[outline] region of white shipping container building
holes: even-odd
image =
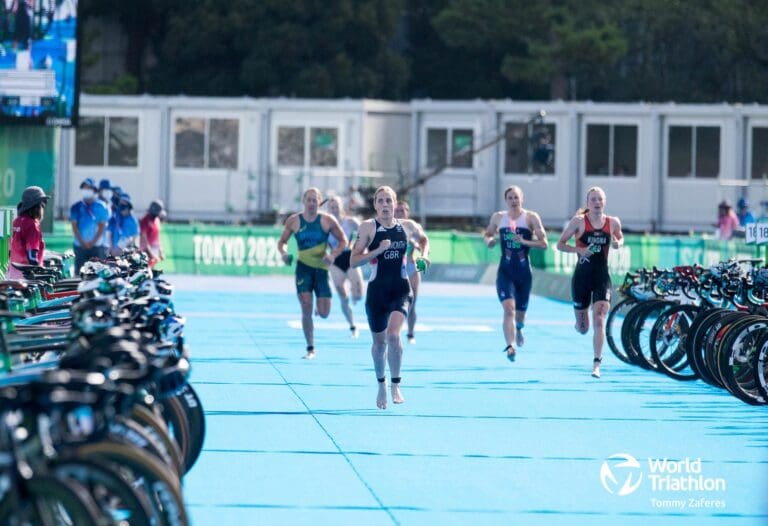
[[[502,190],[513,183],[524,188],[527,206],[540,212],[546,226],[559,229],[583,202],[588,187],[603,186],[608,196],[607,211],[620,216],[627,229],[653,231],[712,230],[718,201],[747,198],[757,216],[762,212],[760,202],[768,200],[768,107],[753,105],[601,104],[588,102],[448,101],[416,100],[406,103],[371,100],[339,100],[100,96],[82,95],[78,130],[64,130],[61,135],[57,212],[66,217],[69,204],[78,199],[78,186],[84,177],[107,178],[132,195],[137,212],[143,210],[153,198],[164,199],[171,220],[252,221],[299,209],[302,190],[315,185],[330,194],[348,195],[351,187],[389,184],[397,188],[412,187],[408,197],[415,213],[427,222],[436,217],[461,217],[482,222],[503,204]]]

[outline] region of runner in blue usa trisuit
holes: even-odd
[[[504,193],[507,210],[495,212],[491,217],[484,236],[487,247],[492,248],[496,245],[496,234],[498,233],[501,246],[501,257],[498,269],[496,284],[497,294],[504,310],[503,329],[506,344],[505,351],[509,360],[514,362],[516,355],[516,347],[521,347],[524,343],[523,329],[532,286],[532,275],[529,255],[530,247],[546,249],[548,245],[546,233],[540,218],[536,212],[522,208],[524,196],[520,186],[509,186]]]
[[[572,279],[572,294],[576,323],[575,328],[581,334],[586,334],[589,329],[589,319],[588,310],[591,304],[593,308],[593,348],[594,352],[592,377],[600,378],[600,367],[605,336],[604,329],[606,317],[610,307],[611,291],[612,286],[608,268],[608,255],[610,246],[617,249],[623,245],[623,236],[619,217],[605,215],[604,211],[606,200],[605,192],[599,187],[591,187],[587,193],[587,206],[577,212],[565,228],[557,245],[558,250],[578,254],[579,258]],[[567,244],[571,237],[575,237],[575,246]]]
[[[393,189],[384,185],[375,191],[374,198],[375,218],[363,222],[359,227],[357,239],[352,250],[351,263],[354,267],[370,261],[371,269],[366,298],[366,311],[373,340],[371,352],[378,384],[377,407],[384,410],[387,406],[386,379],[386,367],[388,363],[391,377],[391,401],[396,404],[405,402],[400,390],[401,369],[403,350],[400,335],[401,329],[407,315],[410,301],[410,287],[405,268],[408,239],[418,240],[424,235],[413,221],[406,219],[396,220],[393,214],[398,200]]]
[[[277,248],[285,264],[291,264],[293,258],[287,252],[287,244],[291,234],[295,236],[298,249],[298,260],[296,266],[295,282],[302,313],[302,326],[307,345],[305,359],[315,359],[314,328],[312,317],[313,293],[316,297],[316,313],[322,318],[328,318],[332,296],[328,279],[328,266],[340,255],[347,243],[347,238],[337,220],[332,215],[317,211],[322,197],[318,188],[309,188],[304,192],[302,200],[304,208],[302,213],[294,213],[286,219],[284,230],[278,242]],[[327,253],[329,232],[339,241],[332,253]]]

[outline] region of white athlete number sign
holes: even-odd
[[[756,223],[755,242],[759,245],[768,243],[768,223]]]
[[[755,244],[756,242],[757,223],[750,223],[745,226],[745,242],[748,244]]]

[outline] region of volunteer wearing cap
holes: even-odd
[[[164,257],[160,242],[160,219],[166,216],[165,212],[163,202],[159,200],[154,200],[150,204],[146,214],[142,218],[139,223],[140,231],[140,249],[148,254],[150,258],[150,266],[154,266],[158,261],[162,261]]]
[[[109,218],[109,211],[102,201],[97,198],[97,186],[92,178],[87,178],[80,184],[81,200],[71,206],[70,215],[74,236],[75,268],[75,274],[79,275],[80,269],[85,262],[92,258],[102,259],[105,255],[99,244]]]
[[[98,243],[99,246],[102,253],[100,257],[105,258],[110,255],[112,243],[109,225],[112,218],[116,213],[116,206],[113,205],[112,201],[114,194],[114,187],[109,179],[102,179],[99,183],[97,197],[105,206],[109,212],[109,216],[107,222],[107,226]]]
[[[738,200],[737,205],[737,216],[742,227],[746,226],[747,224],[757,222],[752,212],[750,211],[748,201],[743,197]]]
[[[39,186],[30,186],[24,190],[21,201],[17,206],[18,216],[13,220],[10,254],[10,263],[15,263],[38,266],[42,264],[45,245],[39,223],[43,220],[45,206],[49,198]],[[22,272],[9,263],[6,279],[19,279],[23,278]]]
[[[130,195],[122,192],[118,198],[116,211],[110,219],[108,227],[110,234],[111,244],[110,251],[111,255],[116,256],[121,255],[124,249],[136,245],[136,240],[139,233],[139,226],[138,222],[132,213],[133,206]]]

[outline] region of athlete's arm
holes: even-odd
[[[428,237],[420,224],[412,220],[404,220],[403,223],[405,227],[410,228],[409,236],[418,243],[417,247],[421,253],[421,258],[426,259],[429,263],[429,241]]]
[[[375,225],[373,220],[369,220],[362,223],[359,228],[357,238],[353,246],[350,258],[350,265],[354,267],[360,266],[371,260],[388,249],[391,244],[389,239],[382,240],[378,248],[372,252],[366,251],[375,235]]]
[[[338,241],[335,249],[330,254],[326,254],[323,259],[327,264],[332,264],[348,245],[348,241],[346,236],[338,221],[332,215],[323,213],[321,217],[321,222],[325,222],[327,224],[329,233],[333,235]]]
[[[430,251],[429,239],[426,233],[420,225],[416,224],[418,228],[420,239],[420,245],[421,257],[429,261],[429,249]]]
[[[352,248],[355,239],[358,233],[359,228],[361,223],[360,220],[355,217],[351,216],[347,216],[344,220],[350,221],[354,225],[350,232],[350,237],[348,240],[348,248]]]
[[[278,252],[279,252],[284,263],[288,264],[289,260],[289,256],[287,252],[287,243],[294,231],[294,224],[298,216],[296,214],[289,216],[285,223],[285,227],[278,241],[277,248]]]
[[[548,242],[545,230],[538,214],[534,212],[528,212],[531,220],[531,229],[534,235],[534,238],[530,240],[525,240],[521,237],[517,241],[527,246],[532,247],[546,249],[548,246]]]
[[[579,254],[581,256],[588,256],[592,254],[587,247],[581,247],[569,245],[568,241],[578,233],[583,222],[583,216],[577,215],[571,219],[562,234],[556,245],[558,250],[563,252]]]
[[[616,217],[611,217],[611,228],[612,240],[611,244],[612,248],[617,249],[621,248],[624,243],[624,237],[622,231],[620,220]]]
[[[496,240],[495,236],[498,230],[498,225],[500,214],[499,212],[495,212],[491,217],[488,225],[484,233],[484,239],[486,244],[488,248],[492,248],[495,246]]]

